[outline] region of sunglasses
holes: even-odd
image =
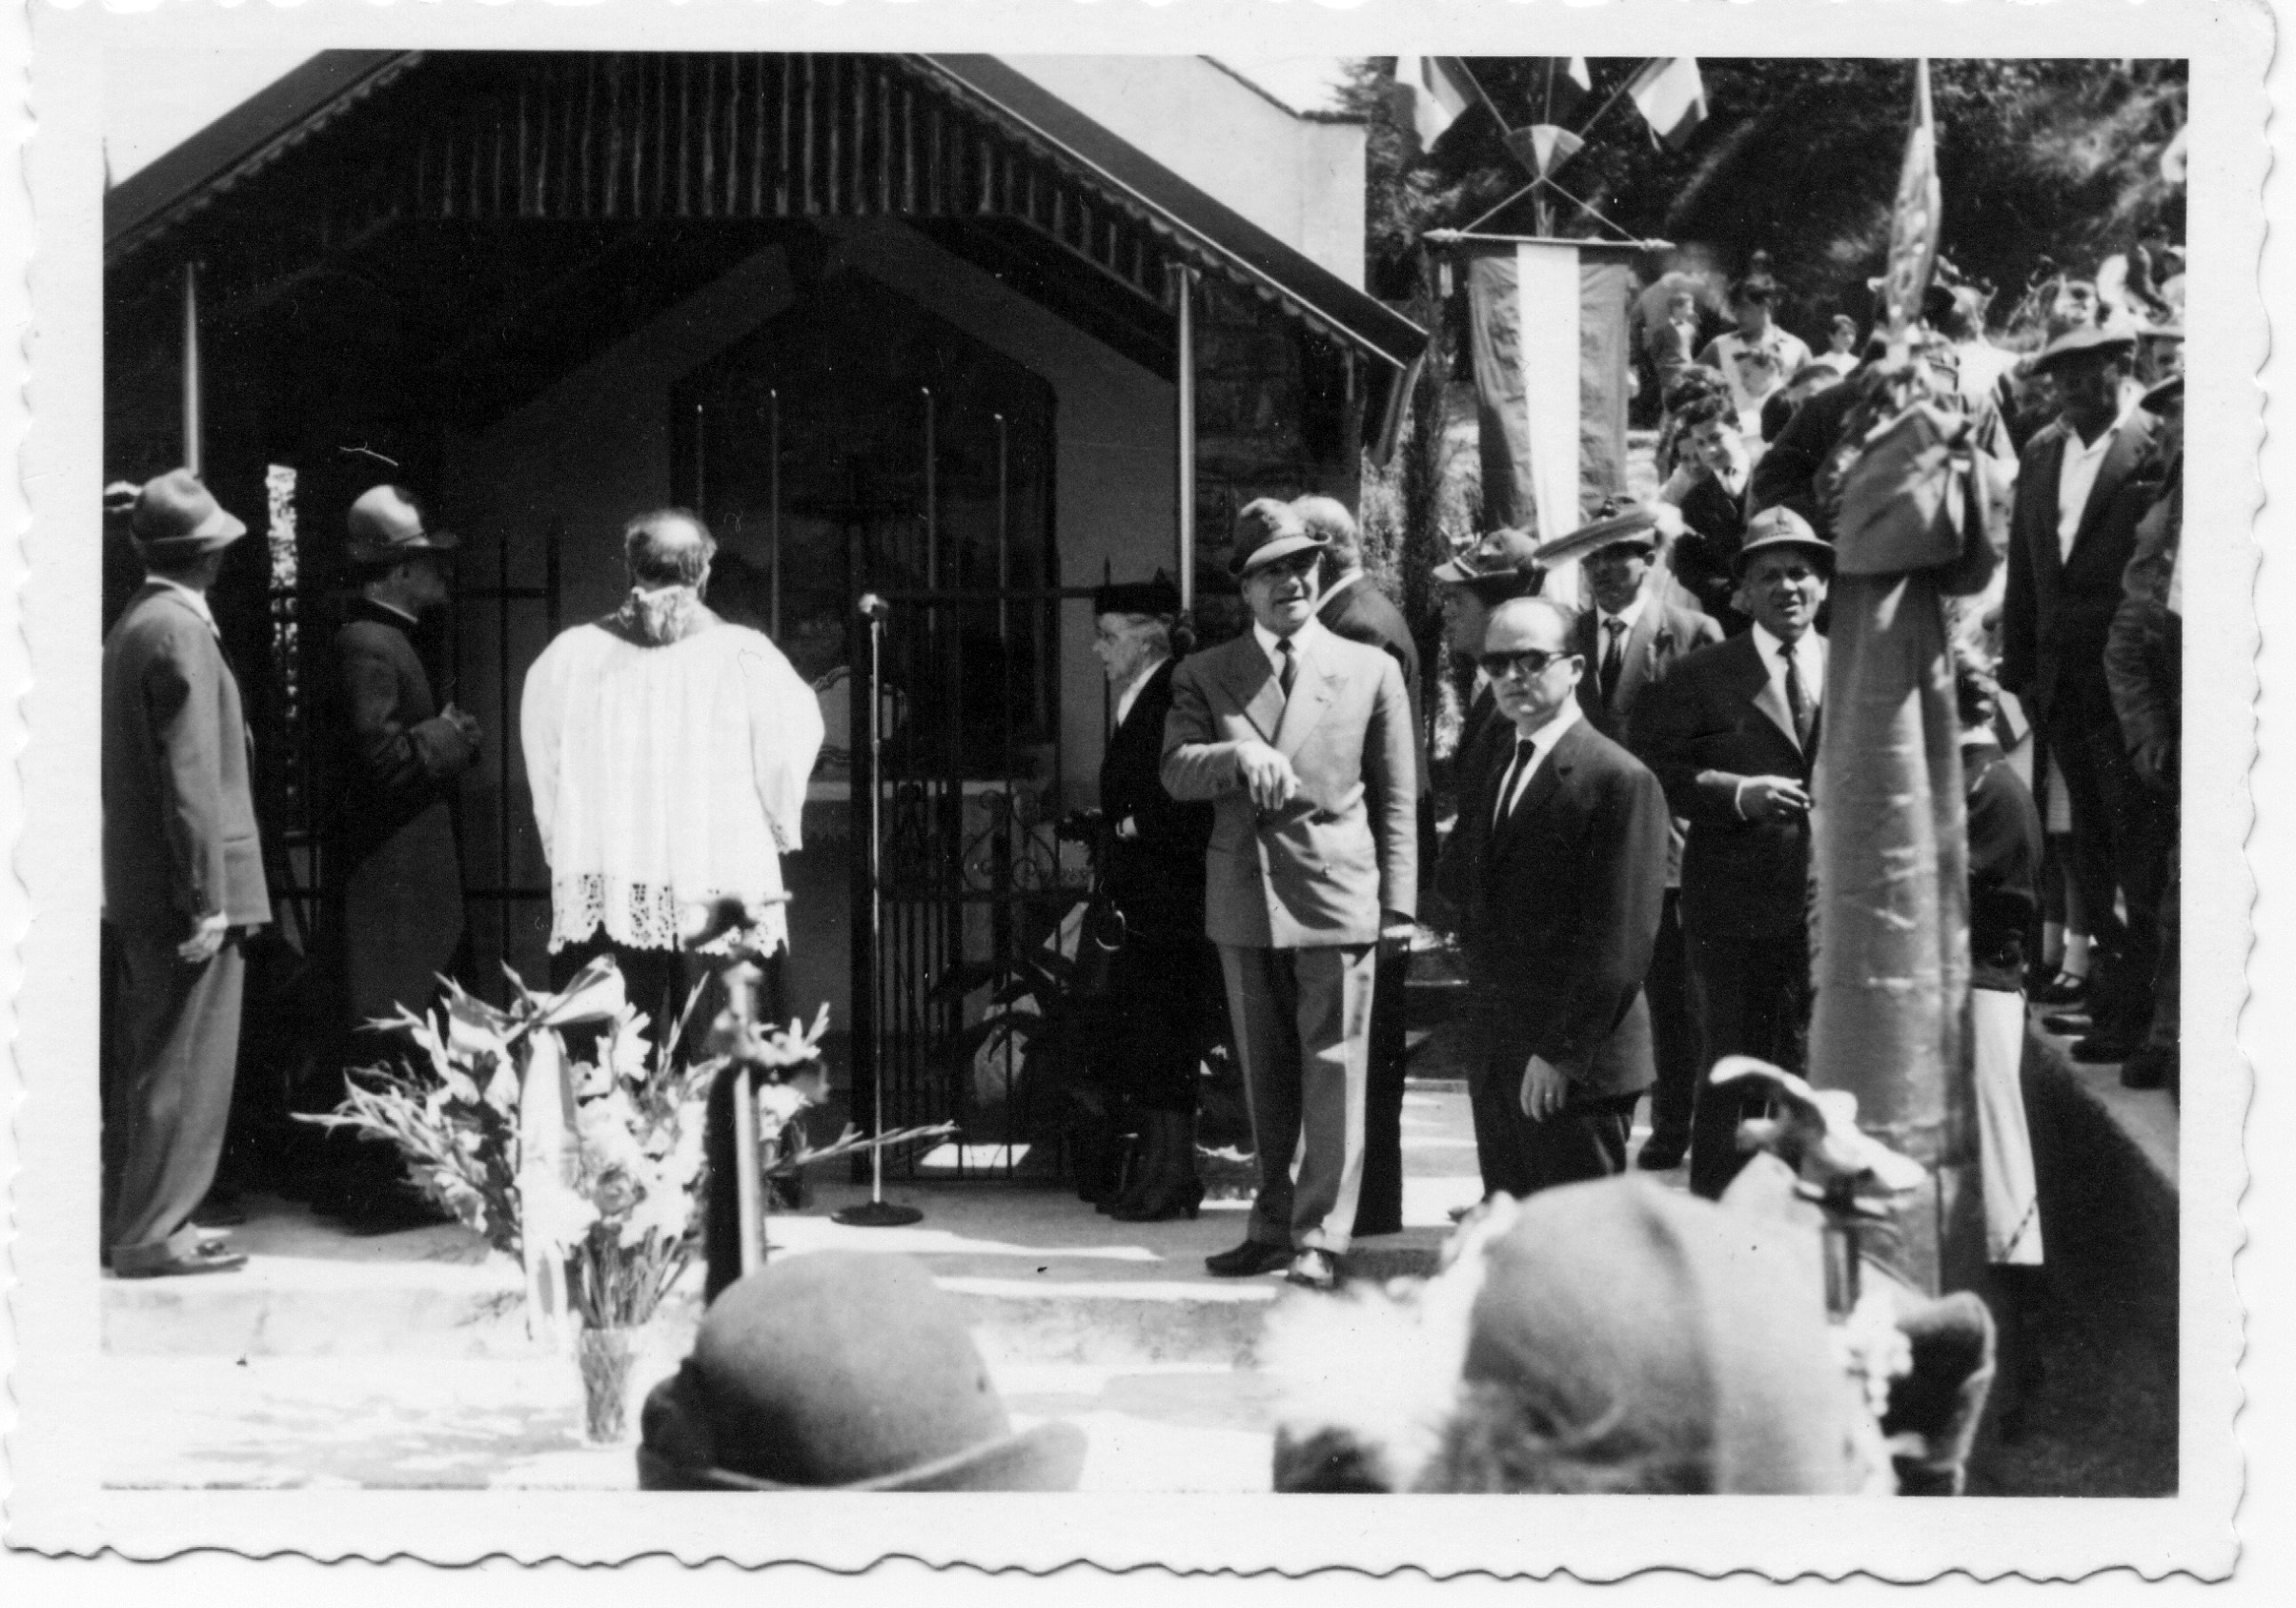
[[[1480,668],[1495,682],[1514,675],[1527,680],[1538,676],[1555,662],[1579,657],[1575,652],[1530,649],[1508,652],[1491,652],[1477,655],[1476,662]]]

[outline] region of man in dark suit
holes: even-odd
[[[2140,778],[2122,737],[2104,668],[2105,650],[2139,523],[2157,499],[2161,472],[2152,416],[2123,401],[2134,338],[2086,324],[2057,337],[2034,363],[2056,386],[2061,417],[2031,438],[2022,455],[2011,521],[2000,678],[2030,713],[2063,782],[2071,813],[2073,865],[2102,972],[2091,1033],[2073,1048],[2078,1060],[2122,1062],[2147,1037],[2161,938],[2158,915],[2168,829],[2159,802]]]
[[[1658,593],[1653,578],[1658,539],[1655,516],[1636,508],[1585,527],[1556,543],[1555,560],[1583,555],[1582,565],[1594,605],[1578,616],[1572,642],[1585,668],[1576,687],[1582,712],[1603,736],[1630,747],[1634,710],[1674,664],[1696,649],[1723,640],[1721,624],[1705,613],[1669,603]],[[1636,1161],[1646,1170],[1666,1170],[1679,1165],[1688,1149],[1699,1066],[1697,1028],[1689,1008],[1687,970],[1679,910],[1680,859],[1686,823],[1669,823],[1664,904],[1645,990],[1652,1020],[1657,1076],[1652,1091],[1652,1132]]]
[[[1429,781],[1418,647],[1400,610],[1374,585],[1363,568],[1360,531],[1352,515],[1335,499],[1309,495],[1291,503],[1309,531],[1327,539],[1327,583],[1316,618],[1325,627],[1344,639],[1379,648],[1394,661],[1402,674],[1412,714],[1420,855],[1432,863],[1434,847],[1433,802]],[[1400,1231],[1403,1225],[1400,1122],[1406,1077],[1406,991],[1411,956],[1407,946],[1380,961],[1374,985],[1367,1098],[1364,1173],[1353,1231],[1356,1237]]]
[[[1700,1195],[1716,1199],[1742,1164],[1736,1141],[1744,1099],[1703,1081],[1721,1057],[1740,1052],[1798,1069],[1809,1001],[1808,901],[1811,786],[1824,679],[1825,645],[1814,623],[1833,567],[1831,550],[1793,510],[1778,506],[1755,516],[1738,557],[1741,592],[1753,620],[1750,631],[1684,656],[1636,710],[1633,732],[1636,753],[1656,775],[1675,812],[1689,823],[1681,867],[1680,906],[1694,1013],[1698,1026],[1700,1075],[1692,1125],[1691,1186]]]
[[[1480,1169],[1493,1191],[1521,1196],[1551,1186],[1614,1175],[1624,1169],[1633,1109],[1654,1076],[1651,1013],[1642,994],[1663,904],[1668,812],[1657,779],[1585,717],[1575,691],[1584,672],[1569,612],[1540,598],[1505,602],[1493,613],[1481,660],[1512,727],[1513,743],[1487,751],[1488,768],[1468,792],[1440,874],[1462,910],[1474,1042],[1471,1089]]]
[[[105,918],[113,937],[118,1021],[106,1022],[103,1244],[116,1276],[146,1277],[234,1271],[247,1260],[191,1221],[213,1178],[232,1102],[244,982],[243,935],[272,919],[250,784],[250,744],[237,690],[206,600],[229,546],[246,531],[188,470],[176,470],[139,488],[112,487],[107,506],[131,510],[131,532],[148,576],[106,638],[103,656],[101,775]]]
[[[335,640],[336,682],[333,690],[332,873],[339,879],[342,918],[338,944],[347,1017],[346,1063],[354,1067],[385,1057],[389,1048],[362,1029],[405,1010],[425,1015],[462,936],[463,893],[451,804],[456,780],[477,762],[479,730],[476,720],[451,703],[440,710],[412,635],[423,619],[443,610],[451,597],[449,562],[457,539],[432,527],[411,492],[382,484],[358,497],[349,512],[346,554],[359,589]],[[356,1228],[382,1231],[436,1219],[412,1192],[400,1187],[405,1172],[392,1146],[335,1135],[329,1140],[339,1160],[314,1208],[342,1216]]]
[[[1205,934],[1205,855],[1214,814],[1209,804],[1178,804],[1166,789],[1159,774],[1174,669],[1171,633],[1181,603],[1175,587],[1160,575],[1151,582],[1103,585],[1094,596],[1095,645],[1114,697],[1111,726],[1099,773],[1106,891],[1124,918],[1125,937],[1115,960],[1100,1061],[1114,1104],[1137,1115],[1145,1141],[1144,1158],[1128,1189],[1099,1202],[1118,1221],[1154,1221],[1193,1213],[1204,1193],[1195,1165],[1195,1127],[1202,1056],[1218,1030],[1221,987],[1217,957]]]
[[[1246,1243],[1207,1260],[1215,1275],[1245,1276],[1289,1266],[1290,1280],[1315,1290],[1332,1289],[1352,1231],[1360,1187],[1371,996],[1379,947],[1408,943],[1415,903],[1417,842],[1412,722],[1401,673],[1383,652],[1340,639],[1316,622],[1324,545],[1285,503],[1259,499],[1239,513],[1232,563],[1253,621],[1244,636],[1189,658],[1174,674],[1161,777],[1174,799],[1214,803],[1214,828],[1207,855],[1207,932],[1218,946],[1252,1118],[1260,1181]]]

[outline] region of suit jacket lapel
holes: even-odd
[[[1744,637],[1755,674],[1752,685],[1748,688],[1749,702],[1799,751],[1800,746],[1789,708],[1778,686],[1771,680],[1768,662],[1749,631]]]
[[[1554,744],[1534,772],[1512,809],[1496,824],[1493,845],[1493,859],[1509,851],[1549,803],[1573,766],[1581,730],[1590,728],[1583,718]]]
[[[1661,609],[1656,598],[1645,598],[1642,616],[1630,630],[1623,647],[1624,657],[1613,708],[1616,713],[1628,709],[1650,675],[1659,631]]]
[[[2053,580],[2062,574],[2064,557],[2058,532],[2061,515],[2059,487],[2068,438],[2061,424],[2059,435],[2037,454],[2033,465],[2033,504],[2039,517],[2036,528],[2027,536],[2044,574]]]
[[[2114,429],[2112,438],[2083,507],[2074,542],[2075,553],[2088,539],[2101,516],[2128,478],[2145,443],[2134,418]]]
[[[1233,642],[1223,669],[1223,679],[1237,705],[1266,742],[1274,744],[1284,713],[1285,699],[1273,670],[1255,637],[1249,630]]]
[[[1288,758],[1294,757],[1333,700],[1334,686],[1318,650],[1304,647],[1297,655],[1299,669],[1292,691],[1281,710],[1279,732],[1273,745]]]

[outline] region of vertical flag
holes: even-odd
[[[1585,522],[1605,499],[1625,490],[1626,311],[1631,290],[1628,254],[1592,242],[1517,241],[1476,250],[1466,258],[1472,351],[1478,401],[1484,511],[1489,522],[1531,529],[1543,541],[1556,539]],[[1551,579],[1548,592],[1573,602],[1574,582],[1567,574]]]
[[[1409,98],[1403,110],[1415,130],[1422,150],[1431,150],[1442,133],[1482,95],[1461,60],[1453,57],[1402,55],[1396,58],[1393,80],[1397,92]]]
[[[1655,139],[1673,149],[1679,149],[1708,115],[1702,80],[1696,58],[1656,58],[1647,63],[1630,82],[1626,92],[1649,127]]]
[[[1906,330],[1920,319],[1921,302],[1936,261],[1941,212],[1941,188],[1936,161],[1935,135],[1926,58],[1918,58],[1911,126],[1893,208],[1888,262],[1884,284],[1889,340],[1894,348],[1902,344]]]

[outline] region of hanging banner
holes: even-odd
[[[1519,240],[1469,249],[1465,260],[1474,376],[1477,390],[1485,523],[1527,529],[1543,540],[1556,539],[1590,519],[1605,499],[1624,494],[1628,348],[1626,315],[1630,286],[1628,254],[1598,242]],[[1575,602],[1575,577],[1565,572],[1550,580],[1549,594]]]

